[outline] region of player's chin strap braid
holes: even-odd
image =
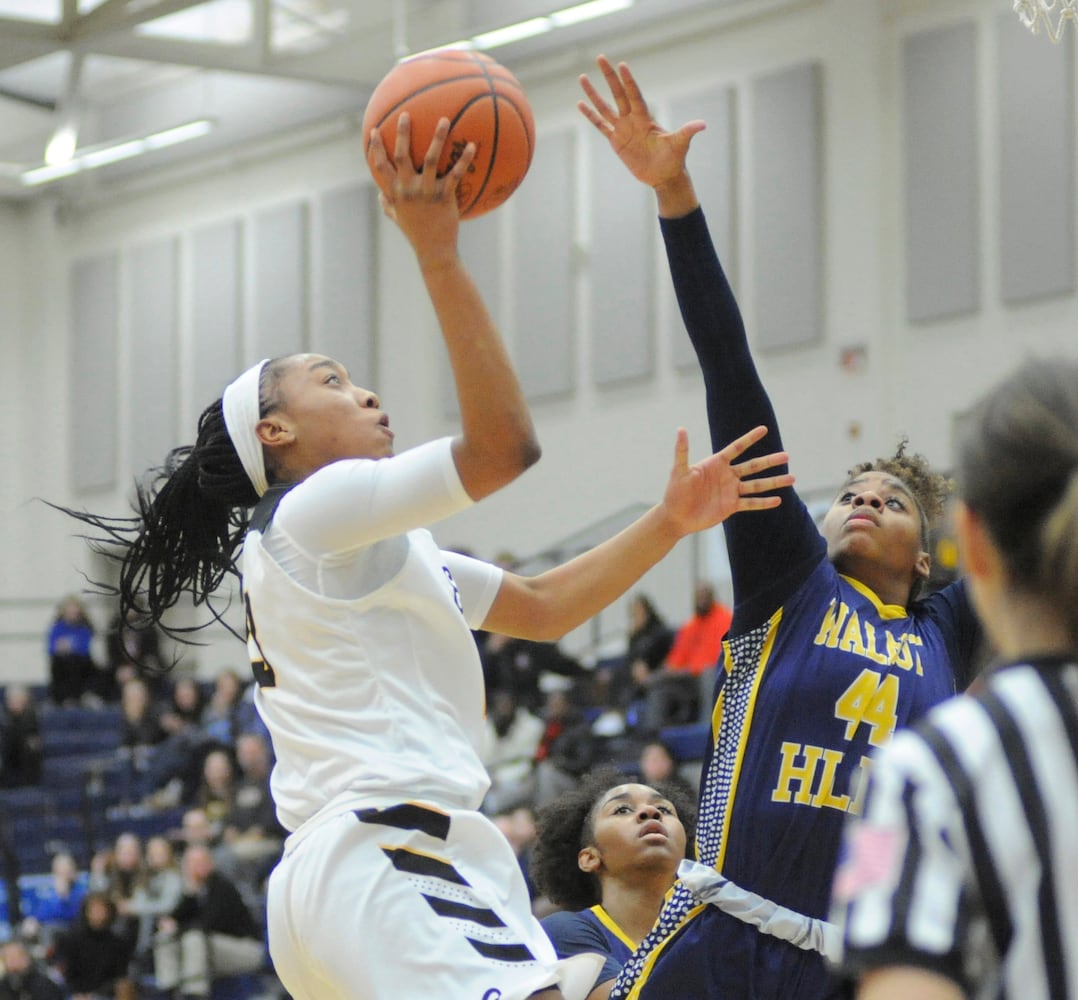
[[[227,431],[248,477],[260,497],[265,494],[268,486],[262,447],[255,430],[260,417],[260,378],[262,369],[269,359],[264,359],[245,371],[226,387],[222,399],[222,408]]]
[[[678,869],[678,880],[701,902],[708,903],[746,923],[756,926],[762,932],[789,942],[802,949],[819,952],[832,962],[840,959],[842,952],[842,934],[837,926],[824,920],[809,917],[742,888],[725,878],[712,867],[684,859]]]

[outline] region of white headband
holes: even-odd
[[[262,447],[255,430],[260,417],[259,386],[261,372],[268,359],[264,359],[245,371],[225,388],[222,398],[222,406],[226,428],[246,473],[259,497],[263,496],[268,488]]]

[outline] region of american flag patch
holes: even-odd
[[[863,821],[858,822],[848,837],[846,855],[837,872],[834,888],[834,895],[837,901],[847,902],[866,888],[890,888],[897,885],[902,859],[905,849],[905,835],[900,831],[890,828],[872,825]]]

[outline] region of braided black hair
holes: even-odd
[[[96,589],[119,599],[121,621],[130,612],[139,626],[156,625],[176,640],[191,642],[190,634],[216,621],[238,635],[223,618],[229,607],[217,608],[211,599],[229,575],[239,577],[235,558],[248,526],[250,510],[260,499],[243,467],[225,423],[221,398],[210,404],[199,417],[196,443],[171,449],[162,465],[149,470],[135,485],[134,516],[111,517],[49,504],[87,525],[97,533],[83,535],[93,550],[119,566],[118,584],[93,583]],[[280,404],[277,387],[287,359],[276,359],[264,365],[260,379],[260,416],[265,416]],[[206,607],[211,619],[187,628],[163,623],[163,617],[188,593],[197,607]],[[273,470],[267,467],[267,477],[272,481]]]

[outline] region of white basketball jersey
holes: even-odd
[[[248,647],[258,682],[256,705],[271,734],[276,760],[271,787],[281,823],[292,832],[317,814],[327,815],[360,805],[419,800],[454,808],[477,809],[490,783],[477,753],[483,738],[484,697],[482,671],[472,629],[482,625],[503,577],[498,567],[440,550],[428,530],[417,528],[381,538],[379,523],[399,528],[403,510],[414,523],[429,523],[469,505],[445,439],[381,461],[347,461],[326,467],[289,490],[265,532],[251,528],[243,550],[242,576],[248,615]],[[317,518],[352,510],[354,520],[335,551],[311,553],[303,533],[326,534]],[[282,531],[288,548],[307,562],[302,574],[286,568],[266,549],[278,550]],[[342,579],[354,581],[355,596],[338,596]]]

